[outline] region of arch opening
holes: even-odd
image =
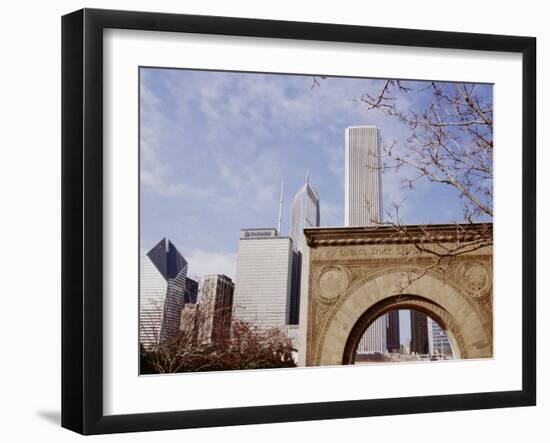
[[[358,343],[353,362],[355,364],[359,364],[387,362],[401,362],[451,360],[455,358],[451,343],[444,328],[427,314],[415,309],[395,309],[375,319],[364,332]]]
[[[467,352],[461,344],[463,342],[460,331],[450,315],[442,307],[427,299],[413,295],[398,295],[386,299],[374,305],[361,315],[353,327],[347,339],[342,360],[342,364],[350,364],[374,362],[428,361],[445,360],[467,358]]]

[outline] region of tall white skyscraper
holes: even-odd
[[[379,134],[378,128],[374,126],[357,126],[345,128],[345,226],[372,226],[381,221],[382,201]],[[371,353],[375,352],[386,353],[387,349],[387,339],[388,317],[384,315],[376,320],[367,330],[359,343],[358,352],[365,353]]]
[[[292,273],[292,240],[288,237],[279,237],[276,229],[268,228],[266,229],[245,229],[241,230],[238,253],[234,297],[234,318],[252,323],[261,327],[282,327],[289,323]]]
[[[346,128],[345,133],[345,226],[371,226],[381,221],[382,201],[380,162],[379,132],[376,126],[357,126]]]
[[[300,189],[293,198],[290,217],[290,236],[293,242],[293,246],[295,250],[302,252],[304,239],[303,232],[303,228],[316,227],[320,226],[320,207],[318,194],[314,189],[309,182],[309,176],[307,176],[305,184]]]
[[[357,352],[362,354],[375,353],[385,354],[388,352],[387,341],[387,337],[389,325],[389,319],[387,314],[376,319],[364,333],[358,345]]]
[[[182,310],[185,302],[187,270],[188,266],[187,262],[171,242],[163,239],[147,253],[141,256],[140,291],[140,343],[148,348],[171,337],[179,331]]]

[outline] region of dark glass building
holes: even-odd
[[[422,354],[428,354],[429,352],[428,330],[427,325],[427,315],[422,312],[414,310],[410,310],[411,322],[411,353]]]
[[[198,294],[199,284],[197,281],[187,277],[186,282],[185,297],[185,301],[186,305],[188,303],[195,304],[197,301]]]
[[[184,305],[187,270],[188,264],[172,242],[163,238],[146,254],[141,258],[140,277],[140,341],[147,349],[168,339],[178,333],[181,319],[181,313]]]
[[[400,311],[396,310],[388,313],[388,317],[387,342],[387,346],[388,352],[399,352],[400,348],[400,335],[399,316],[399,312]]]
[[[301,275],[302,265],[302,253],[297,250],[293,250],[292,255],[292,270],[291,293],[288,324],[293,325],[299,325],[300,294]]]

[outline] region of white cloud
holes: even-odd
[[[142,185],[148,192],[145,207],[157,209],[170,206],[171,212],[158,211],[159,217],[150,216],[146,230],[153,236],[171,235],[192,251],[192,255],[184,254],[196,274],[223,273],[233,276],[235,272],[235,254],[220,253],[215,250],[231,250],[239,230],[254,219],[254,224],[276,222],[280,180],[284,175],[286,197],[301,186],[305,170],[309,169],[313,184],[321,194],[321,221],[324,226],[342,224],[344,200],[344,127],[369,123],[378,126],[385,141],[395,140],[403,147],[408,132],[402,124],[349,99],[365,92],[375,93],[381,81],[329,78],[321,82],[321,87],[310,90],[311,78],[299,77],[161,70],[142,82],[142,124],[141,129]],[[403,202],[400,214],[406,218],[419,210],[418,202],[425,192],[420,188],[411,193],[400,184],[404,172],[383,174],[383,198],[386,209],[394,202]],[[163,217],[168,215],[181,225],[169,230]],[[285,199],[284,222],[288,221],[289,205]],[[410,105],[409,100],[399,97],[405,107]],[[190,213],[200,220],[191,222]]]
[[[235,278],[237,253],[216,252],[208,251],[201,249],[196,249],[184,255],[189,264],[188,275],[192,276],[196,275],[202,277],[208,274],[224,274],[233,279]]]

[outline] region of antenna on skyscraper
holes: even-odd
[[[280,235],[282,219],[282,215],[283,197],[284,179],[281,179],[280,197],[279,206],[279,211],[277,229],[277,235]]]
[[[309,171],[310,170],[306,169],[306,184],[309,183]]]

